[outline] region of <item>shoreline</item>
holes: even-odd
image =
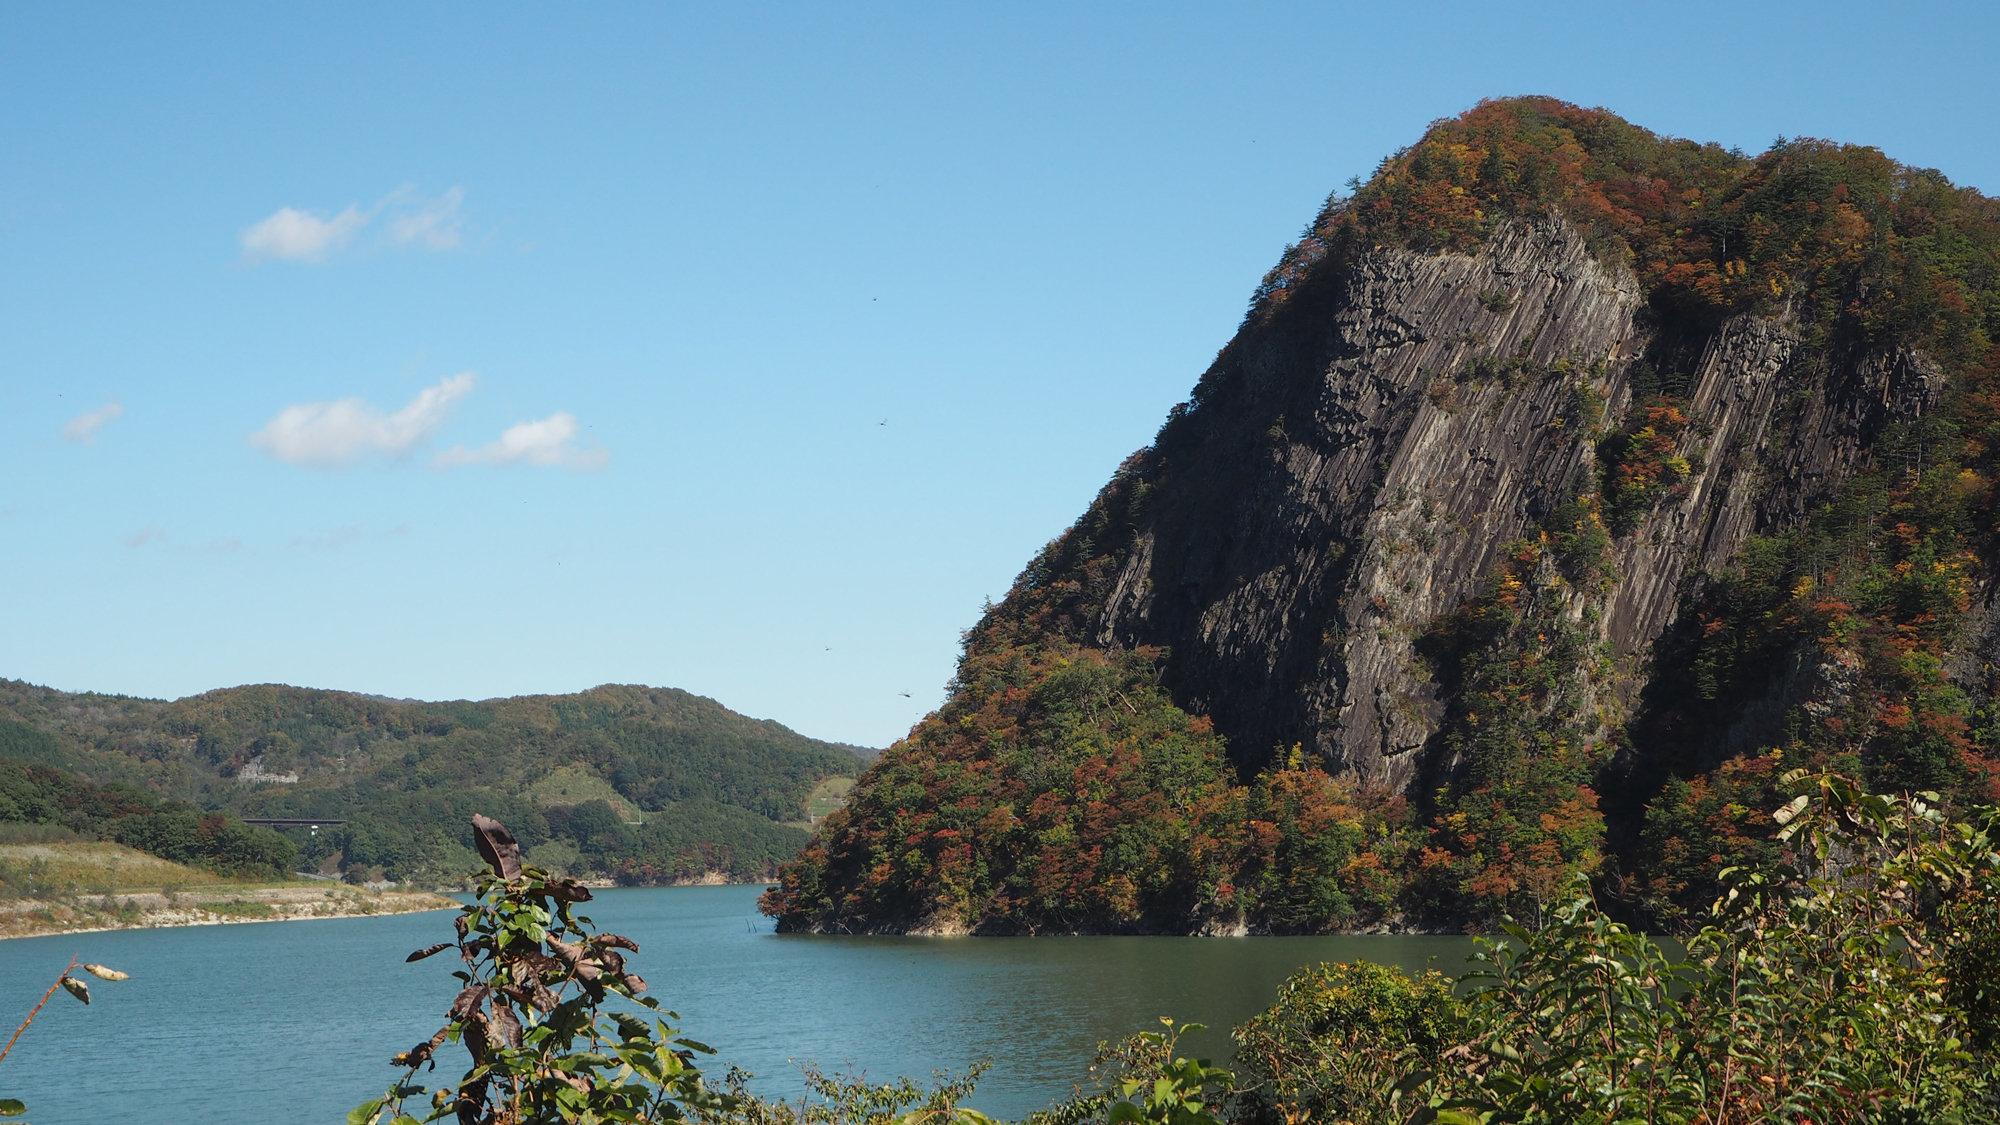
[[[43,898],[0,901],[0,940],[132,929],[170,928],[365,917],[456,909],[463,904],[442,894],[426,891],[367,891],[343,885],[329,887],[316,884],[213,884],[171,889],[158,888],[97,895],[67,894]]]
[[[709,871],[699,875],[683,876],[652,882],[626,883],[601,873],[573,874],[559,872],[551,872],[560,878],[566,878],[594,891],[602,890],[652,889],[688,887],[737,886],[773,887],[778,883],[775,876],[750,879],[735,879],[721,871]],[[438,893],[471,893],[473,884],[465,883],[454,889],[443,890]]]

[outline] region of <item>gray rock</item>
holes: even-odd
[[[1884,426],[1927,411],[1942,387],[1936,366],[1911,353],[1805,353],[1789,317],[1734,317],[1706,327],[1674,322],[1670,340],[1626,267],[1597,260],[1576,228],[1554,218],[1507,224],[1475,255],[1375,249],[1328,261],[1281,306],[1253,316],[1204,377],[1193,402],[1139,462],[1151,490],[1083,640],[1104,647],[1155,645],[1171,650],[1164,678],[1184,708],[1213,718],[1240,763],[1260,766],[1274,751],[1300,742],[1335,770],[1374,784],[1405,789],[1425,774],[1447,703],[1414,646],[1436,621],[1482,591],[1511,542],[1536,535],[1551,508],[1596,485],[1596,432],[1582,416],[1585,390],[1614,422],[1632,405],[1642,358],[1682,382],[1695,426],[1676,450],[1696,464],[1681,495],[1651,511],[1613,545],[1617,580],[1599,606],[1575,598],[1569,612],[1597,630],[1613,659],[1593,701],[1606,722],[1616,721],[1646,683],[1650,649],[1703,579],[1729,565],[1750,535],[1794,525],[1866,461]],[[1802,654],[1798,668],[1773,671],[1778,711],[1843,684],[1839,654]]]

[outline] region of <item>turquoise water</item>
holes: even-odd
[[[1211,1024],[1196,1048],[1221,1060],[1230,1052],[1225,1029],[1269,1003],[1278,983],[1300,964],[1357,959],[1454,971],[1470,947],[1466,939],[1441,937],[928,939],[779,936],[755,910],[756,887],[607,890],[585,909],[602,927],[633,937],[643,947],[635,962],[657,998],[682,1015],[687,1034],[719,1048],[713,1075],[733,1061],[756,1073],[762,1094],[798,1093],[797,1059],[885,1078],[996,1060],[970,1104],[1015,1119],[1062,1096],[1082,1076],[1096,1042],[1147,1027],[1161,1014]],[[0,1035],[9,1035],[73,953],[132,973],[128,983],[92,982],[95,1003],[87,1009],[64,994],[54,997],[0,1069],[0,1095],[23,1098],[35,1125],[154,1121],[241,1125],[341,1122],[350,1107],[380,1093],[398,1072],[386,1060],[435,1032],[454,991],[451,956],[406,965],[408,951],[451,937],[450,913],[114,932],[0,942]],[[446,1047],[436,1078],[463,1071],[461,1049]]]

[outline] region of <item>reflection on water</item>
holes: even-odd
[[[1211,1025],[1191,1046],[1220,1060],[1230,1053],[1225,1030],[1269,1003],[1278,983],[1300,964],[1358,959],[1455,972],[1471,945],[1466,939],[1438,937],[937,939],[778,936],[755,910],[756,887],[608,890],[583,909],[602,926],[636,939],[644,948],[635,963],[663,1004],[681,1013],[687,1033],[718,1048],[714,1076],[732,1061],[759,1075],[754,1087],[767,1095],[799,1092],[795,1059],[884,1078],[995,1060],[971,1104],[998,1116],[1017,1118],[1069,1091],[1098,1042],[1151,1025],[1161,1014]],[[386,1060],[434,1032],[454,990],[451,956],[405,965],[409,950],[450,937],[449,914],[78,935],[0,942],[0,1022],[23,1016],[73,953],[129,971],[133,980],[97,989],[91,1009],[57,997],[0,1068],[0,1095],[25,1099],[39,1125],[125,1120],[200,1121],[208,1125],[279,1125],[341,1121],[350,1106],[378,1093],[397,1072]],[[459,1074],[462,1055],[448,1047],[436,1078]]]

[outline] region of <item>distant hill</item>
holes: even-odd
[[[633,883],[764,878],[805,843],[808,800],[821,809],[874,751],[806,738],[777,723],[747,718],[707,698],[672,689],[609,685],[570,695],[429,703],[279,685],[232,687],[172,701],[57,690],[0,679],[0,758],[56,766],[97,784],[120,783],[238,817],[343,820],[316,833],[289,829],[306,863],[346,874],[351,880],[444,881],[480,867],[466,828],[473,811],[499,818],[518,834],[536,862]]]

